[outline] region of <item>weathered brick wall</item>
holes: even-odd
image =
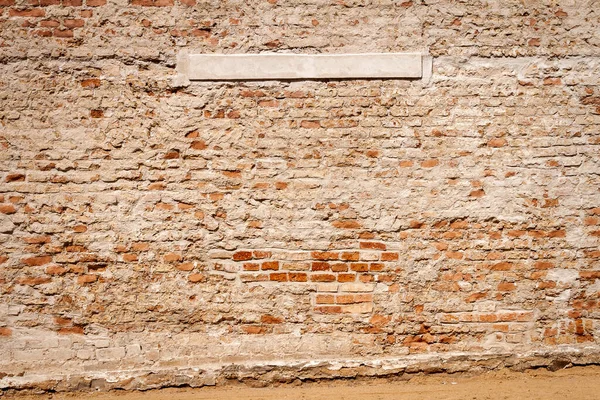
[[[84,0],[0,0],[0,387],[38,387],[55,390],[92,387],[145,388],[170,384],[203,385],[230,378],[273,380],[484,367],[545,365],[558,357],[581,363],[599,361],[600,308],[600,16],[597,2],[306,1]],[[267,51],[330,53],[423,51],[435,57],[431,80],[355,80],[192,83],[178,88],[174,83],[177,54],[183,50],[201,53],[251,53]]]

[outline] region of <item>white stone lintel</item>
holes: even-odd
[[[424,77],[423,68],[424,64],[423,59],[428,56],[421,53],[373,53],[351,54],[293,54],[273,53],[251,54],[191,54],[181,53],[178,59],[178,69],[179,75],[176,81],[183,83],[187,81],[198,80],[220,81],[225,80],[283,80],[306,79],[383,79],[406,78],[418,79]]]

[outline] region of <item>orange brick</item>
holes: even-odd
[[[260,265],[256,263],[244,263],[243,265],[243,269],[246,271],[259,271],[260,269]]]
[[[264,270],[279,270],[279,262],[277,261],[271,261],[267,262],[263,262],[261,266],[261,269]]]
[[[132,244],[132,250],[135,251],[146,251],[150,249],[150,244],[146,242],[137,242]]]
[[[338,274],[338,276],[337,278],[338,282],[354,282],[356,279],[356,275],[354,274],[345,274],[341,273],[343,274]]]
[[[331,274],[315,274],[310,276],[310,280],[314,282],[332,282],[336,280],[336,276]]]
[[[305,273],[298,273],[290,272],[289,274],[288,272],[289,281],[292,282],[307,282],[307,274]]]
[[[552,262],[544,261],[538,261],[534,264],[534,268],[540,270],[544,270],[554,268],[554,264]]]
[[[73,326],[71,327],[64,327],[59,329],[58,334],[64,335],[71,334],[78,334],[83,335],[84,333],[84,328],[81,326]]]
[[[331,267],[329,263],[325,262],[312,262],[311,270],[314,271],[327,271],[331,270]]]
[[[232,257],[233,260],[236,261],[244,261],[251,260],[253,257],[253,253],[250,251],[239,251],[235,253],[234,253]]]
[[[331,260],[337,260],[338,258],[338,253],[332,252],[311,252],[311,257],[316,260],[320,260],[324,261]]]
[[[269,276],[269,280],[272,281],[284,282],[288,281],[288,274],[286,273],[271,273]]]
[[[80,284],[84,284],[96,282],[98,280],[98,276],[96,275],[82,275],[77,278],[77,282]]]
[[[315,298],[315,299],[316,304],[334,304],[335,302],[335,298],[333,295],[325,294],[317,294]]]
[[[397,261],[399,258],[399,254],[397,253],[382,253],[381,256],[381,261]]]
[[[498,285],[498,290],[501,291],[512,291],[516,289],[516,285],[514,283],[510,282],[503,282]]]
[[[334,272],[344,272],[348,271],[348,264],[344,263],[336,263],[331,265],[331,271]]]
[[[268,314],[266,314],[261,316],[261,323],[266,324],[280,324],[284,322],[284,319],[280,317],[276,317],[272,315]]]
[[[366,272],[369,270],[368,265],[367,263],[352,263],[350,264],[350,268],[352,271],[359,272]]]
[[[21,261],[25,264],[31,266],[40,266],[51,262],[53,257],[49,256],[37,256],[35,257],[31,257],[22,259]]]
[[[381,271],[385,269],[385,265],[381,263],[370,263],[369,267],[369,271],[374,271],[376,272]]]
[[[174,253],[169,253],[164,256],[164,261],[167,262],[172,262],[181,261],[182,257],[181,255]]]
[[[360,242],[360,248],[363,249],[369,249],[382,250],[386,250],[386,246],[384,243],[376,242]]]
[[[341,260],[348,261],[358,261],[360,256],[360,253],[358,252],[345,252],[341,253]]]
[[[253,251],[253,258],[256,259],[263,259],[270,258],[272,255],[273,254],[269,251]]]
[[[188,277],[188,281],[194,283],[202,282],[205,280],[205,276],[202,274],[196,273],[194,274],[190,274]]]

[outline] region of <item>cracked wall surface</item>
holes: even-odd
[[[93,388],[143,388],[188,384],[196,387],[233,379],[271,381],[446,370],[597,363],[600,340],[600,15],[596,1],[349,1],[0,0],[0,388],[63,390]],[[177,54],[181,53],[360,53],[420,52],[434,56],[431,79],[177,82]]]

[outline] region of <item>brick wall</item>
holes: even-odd
[[[539,366],[557,362],[597,363],[600,337],[600,47],[597,2],[507,2],[335,1],[53,0],[0,0],[0,387],[53,389],[126,388],[212,384],[231,379],[270,381],[427,371]],[[270,51],[325,53],[424,51],[434,56],[432,80],[349,80],[192,83],[176,87],[176,55],[183,50],[200,53],[252,53]]]

